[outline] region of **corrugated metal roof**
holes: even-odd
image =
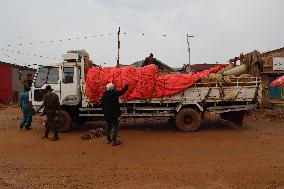
[[[30,68],[26,66],[22,66],[18,65],[5,62],[0,61],[0,64],[10,66],[14,68],[18,68],[26,70],[36,71],[36,69]]]
[[[208,70],[217,66],[222,65],[224,64],[192,64],[194,65],[190,65],[190,67],[191,71],[196,72],[207,70]]]
[[[264,51],[261,55],[263,56],[264,54],[264,56],[269,54],[272,53],[279,51],[284,51],[284,47],[280,48],[273,50],[265,52]]]
[[[173,68],[172,67],[173,71],[178,72],[179,71],[183,71],[185,69],[182,67],[178,68]]]
[[[161,66],[166,67],[172,70],[175,70],[169,66],[168,65],[164,63],[159,60],[155,59],[157,63]],[[138,61],[130,65],[137,67],[141,67],[143,65],[144,61],[145,60],[140,60],[142,61]]]
[[[144,61],[143,59],[142,61],[138,61],[130,65],[137,67],[141,67]]]

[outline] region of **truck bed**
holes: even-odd
[[[229,84],[223,83],[214,82],[208,83],[197,83],[193,86],[177,94],[172,96],[168,96],[160,98],[155,98],[148,100],[140,100],[124,101],[126,102],[120,101],[123,103],[146,103],[144,102],[153,103],[174,103],[193,104],[197,102],[250,102],[257,99],[260,100],[261,96],[261,82],[260,78],[256,77],[252,77],[250,82],[244,82],[237,80]]]
[[[211,112],[220,113],[238,111],[244,111],[252,109],[256,107],[261,98],[262,91],[261,90],[261,82],[260,78],[254,77],[247,81],[244,82],[237,79],[229,84],[224,82],[215,82],[205,83],[201,82],[197,83],[192,87],[172,96],[168,96],[161,98],[154,98],[147,100],[136,100],[126,101],[120,100],[122,113],[122,117],[172,117],[183,107],[194,107],[198,109],[202,112],[206,110]],[[80,108],[81,113],[80,116],[87,116],[102,117],[103,115],[100,105],[96,104],[91,104],[87,107]]]

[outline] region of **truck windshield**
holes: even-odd
[[[41,87],[45,84],[50,84],[57,83],[59,79],[59,74],[58,67],[41,67],[39,70],[35,83],[35,87]]]

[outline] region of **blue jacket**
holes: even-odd
[[[24,91],[21,96],[20,98],[20,102],[21,108],[26,109],[30,108],[29,107],[29,91]]]

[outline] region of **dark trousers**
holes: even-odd
[[[56,138],[60,137],[58,135],[58,129],[56,125],[55,119],[56,115],[56,110],[46,110],[46,114],[47,118],[46,127],[44,136],[48,137],[48,136],[51,129],[54,133],[54,137]]]
[[[109,141],[111,140],[115,142],[117,141],[117,137],[118,129],[119,124],[118,117],[115,118],[110,120],[106,120],[106,126],[105,131],[108,142]]]

